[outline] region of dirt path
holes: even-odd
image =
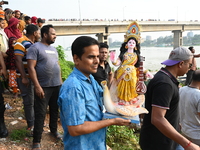
[[[11,134],[14,129],[25,129],[26,127],[26,122],[23,113],[23,107],[22,98],[17,98],[15,101],[9,93],[8,94],[4,94],[4,98],[6,103],[10,103],[8,104],[13,108],[11,109],[7,109],[5,112],[5,119],[6,127],[8,128],[9,134],[7,138],[0,138],[0,150],[31,150],[32,142],[32,137],[25,137],[25,138],[18,141],[12,141],[10,137]],[[44,128],[44,133],[43,131],[41,146],[42,144],[42,150],[63,150],[63,144],[61,141],[57,141],[55,138],[50,135],[50,132],[48,126],[48,113],[45,120],[46,125]],[[58,129],[59,133],[63,133],[63,130],[59,120],[58,125]],[[16,124],[12,124],[14,120],[16,122],[18,122]]]

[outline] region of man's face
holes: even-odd
[[[42,27],[43,23],[39,22],[38,25],[40,28]]]
[[[106,48],[100,48],[99,51],[99,58],[100,62],[105,61],[107,60],[108,54],[108,49]]]
[[[89,77],[90,74],[98,72],[97,71],[97,70],[99,62],[99,49],[98,45],[92,45],[84,48],[84,54],[80,57],[82,58],[78,58],[77,54],[76,56],[75,54],[73,58],[75,63],[76,68],[80,71],[87,77]]]
[[[25,21],[27,25],[30,24],[31,24],[31,19]]]
[[[40,33],[40,29],[35,32],[34,31],[35,41],[36,42],[40,41],[41,34]]]
[[[194,53],[195,53],[195,49],[193,48],[191,52]]]
[[[54,28],[49,28],[49,32],[46,36],[46,41],[49,45],[54,43],[56,38],[56,33]]]
[[[192,57],[191,59],[184,61],[183,61],[180,73],[179,72],[178,76],[183,76],[185,74],[191,69],[192,65]]]

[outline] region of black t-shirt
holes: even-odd
[[[98,67],[97,72],[92,74],[97,82],[100,84],[98,85],[101,85],[101,81],[105,81],[104,80],[108,81],[108,75],[111,71],[111,68],[109,64],[108,63],[108,62],[103,63],[105,64],[105,70],[102,66],[98,65]]]
[[[172,126],[178,131],[179,131],[178,121],[179,121],[179,113],[178,109],[179,97],[178,85],[179,83],[175,77],[169,72],[164,68],[163,68],[158,72],[157,72],[153,79],[149,82],[145,98],[145,106],[149,113],[145,115],[143,122],[143,127],[142,125],[140,136],[140,145],[143,150],[175,150],[177,146],[177,143],[163,135],[152,123],[151,125],[151,120],[152,106],[154,106],[162,108],[167,110],[165,117]]]

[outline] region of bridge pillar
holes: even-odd
[[[108,44],[108,36],[111,34],[107,33],[97,33],[96,35],[98,38],[98,42],[102,42]]]
[[[171,31],[174,33],[174,42],[173,40],[174,45],[174,49],[180,46],[182,46],[183,42],[182,32],[184,31],[181,30],[175,30]]]

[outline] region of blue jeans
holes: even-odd
[[[46,114],[47,107],[49,104],[50,120],[49,125],[51,133],[53,133],[57,132],[58,111],[58,106],[57,102],[59,94],[60,88],[62,86],[57,86],[53,87],[42,87],[45,94],[45,98],[41,99],[36,95],[35,96],[34,111],[35,109],[35,118],[33,136],[33,143],[40,143],[42,135],[44,123],[45,118]]]

